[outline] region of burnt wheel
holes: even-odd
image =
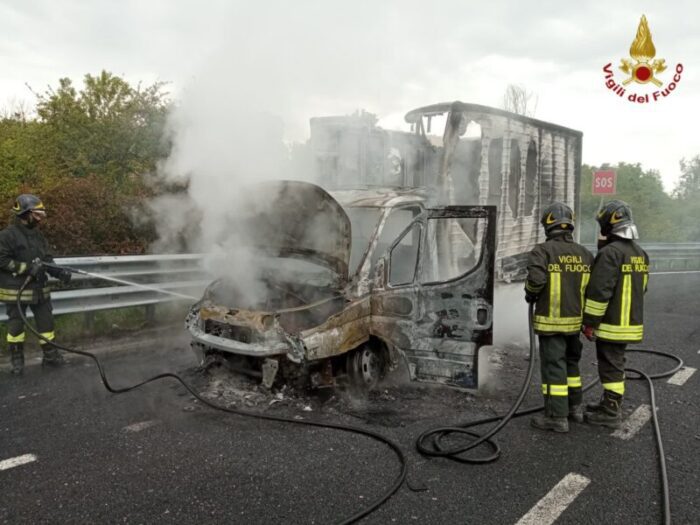
[[[370,390],[375,389],[384,375],[385,369],[385,358],[384,353],[368,344],[366,344],[350,352],[347,356],[347,371],[353,387],[364,390]]]

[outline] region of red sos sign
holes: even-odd
[[[598,171],[593,173],[592,184],[592,195],[603,195],[605,194],[612,195],[616,193],[616,172],[611,170],[606,171]]]

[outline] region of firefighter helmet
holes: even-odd
[[[633,219],[631,209],[628,204],[620,200],[612,200],[603,206],[597,215],[597,222],[599,223],[602,235],[607,236],[611,234],[626,239],[638,239],[638,234],[636,226]]]
[[[23,194],[18,196],[13,207],[13,211],[17,217],[32,211],[39,211],[44,212],[46,211],[43,203],[40,198],[32,194]]]
[[[546,233],[548,234],[555,230],[573,231],[575,218],[574,213],[570,207],[564,203],[555,201],[544,208],[540,222],[544,228]]]

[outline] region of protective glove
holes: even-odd
[[[72,277],[72,273],[68,270],[62,269],[60,272],[57,277],[60,282],[64,285],[68,285],[70,282]]]
[[[525,294],[525,299],[528,304],[530,304],[535,303],[538,299],[539,296],[530,292],[526,291]]]
[[[590,341],[594,341],[595,339],[594,331],[594,327],[589,325],[582,325],[581,330],[584,336]]]
[[[42,262],[40,258],[35,258],[30,264],[27,274],[31,276],[34,280],[38,280],[43,275],[45,270]]]

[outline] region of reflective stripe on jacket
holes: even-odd
[[[574,242],[570,233],[563,232],[538,245],[530,252],[528,263],[528,275],[525,287],[527,292],[539,296],[535,307],[534,328],[538,334],[575,334],[580,331],[582,320],[582,308],[585,291],[594,257],[586,248]]]
[[[643,337],[643,299],[648,285],[649,257],[633,240],[616,239],[600,249],[596,257],[586,295],[583,323],[595,327],[595,335],[602,340],[620,343],[632,343],[641,341]]]

